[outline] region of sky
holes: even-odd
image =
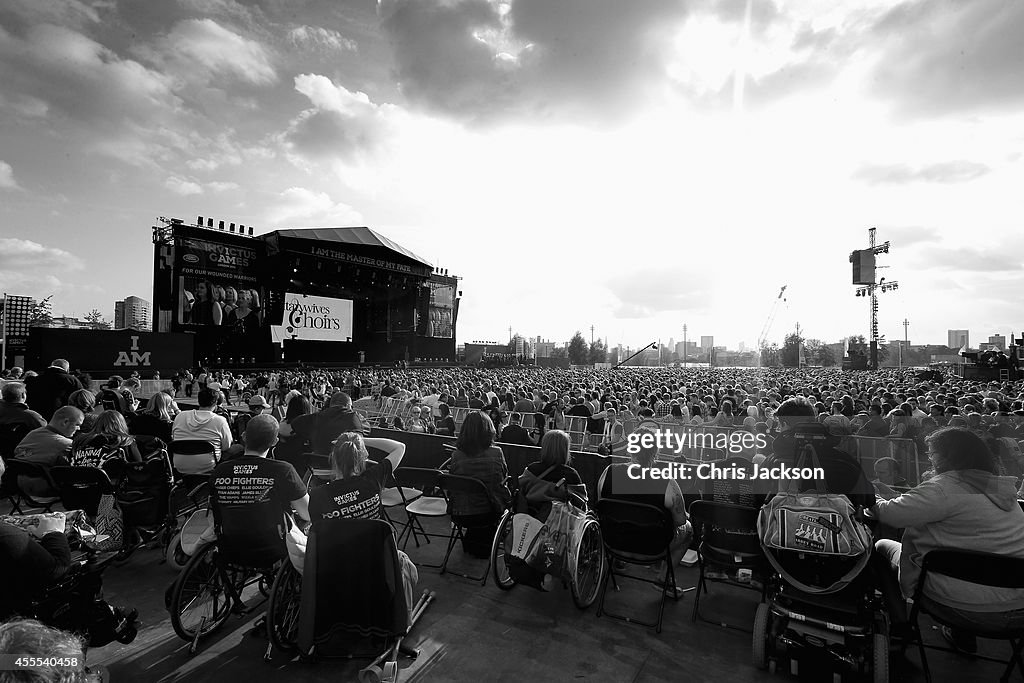
[[[913,342],[945,343],[947,328],[969,328],[972,342],[1024,330],[1019,302],[1024,272],[1024,3],[1014,0],[934,1],[622,0],[169,0],[148,3],[108,0],[4,0],[0,13],[0,290],[40,298],[53,294],[54,313],[82,316],[95,307],[111,320],[114,301],[132,295],[152,299],[151,227],[160,215],[192,221],[199,215],[255,226],[257,234],[283,228],[367,225],[463,279],[457,341],[508,339],[508,330],[562,342],[577,330],[636,348],[653,340],[714,335],[716,345],[755,344],[783,284],[788,286],[767,339],[778,342],[798,322],[805,336],[830,341],[868,332],[868,302],[854,295],[848,253],[867,246],[869,227],[892,246],[878,273],[900,289],[880,295],[880,333]]]

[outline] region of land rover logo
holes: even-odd
[[[189,253],[184,255],[182,257],[185,262],[192,263],[197,263],[200,261],[200,257],[194,254]]]

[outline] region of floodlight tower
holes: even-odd
[[[884,277],[875,282],[875,274],[876,268],[884,268],[888,266],[875,266],[876,256],[889,253],[891,243],[887,241],[879,246],[876,241],[876,228],[872,227],[869,231],[869,248],[855,251],[850,256],[850,261],[853,265],[853,285],[866,285],[857,289],[855,295],[870,297],[870,362],[873,370],[878,370],[878,344],[880,338],[878,332],[878,313],[879,307],[877,294],[879,290],[883,293],[897,290],[899,285],[897,281],[887,282]]]

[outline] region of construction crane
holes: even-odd
[[[788,285],[783,285],[771,309],[762,329],[757,341],[757,349],[760,350],[764,345],[778,311],[780,301],[786,304],[787,300],[783,297]]]

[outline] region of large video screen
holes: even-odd
[[[271,326],[273,341],[278,342],[288,339],[312,341],[332,341],[351,342],[353,325],[353,300],[329,298],[298,294],[286,293],[283,314],[280,324]]]
[[[430,294],[426,332],[425,336],[437,338],[451,338],[453,334],[453,314],[455,294],[455,287],[447,283],[429,282]]]

